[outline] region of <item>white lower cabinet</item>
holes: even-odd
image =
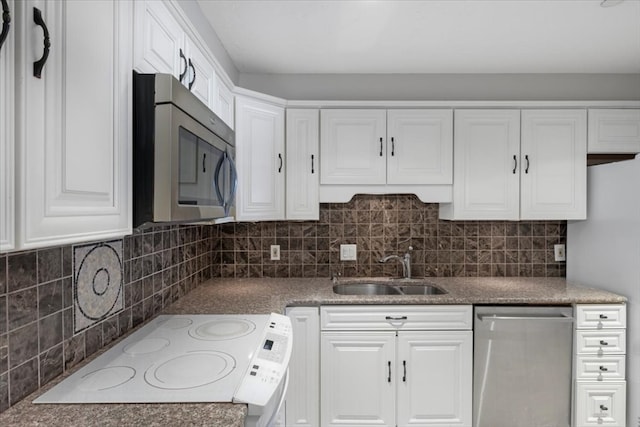
[[[321,426],[471,426],[472,390],[472,330],[466,330],[409,330],[404,327],[411,323],[416,312],[416,306],[408,306],[407,313],[403,313],[399,306],[390,307],[387,315],[376,306],[370,316],[378,316],[387,323],[378,330],[360,330],[357,320],[353,330],[348,330],[348,324],[342,323],[338,326],[331,326],[332,308],[321,308],[322,331],[321,336]],[[350,311],[356,318],[368,310],[367,306],[352,306],[342,313],[348,316]],[[428,312],[430,308],[442,310],[442,306],[426,306],[421,309]],[[449,315],[446,310],[437,312],[446,320]],[[461,306],[451,306],[457,315]],[[471,310],[469,305],[468,319],[470,324]]]
[[[318,307],[288,307],[285,314],[292,320],[293,344],[292,354],[289,366],[289,386],[287,391],[285,407],[285,426],[290,427],[317,427],[319,423],[320,409],[319,385],[320,379],[320,340],[319,311]]]
[[[626,371],[625,367],[626,353],[626,306],[622,304],[610,305],[576,305],[576,319],[575,342],[576,353],[574,361],[576,382],[575,387],[575,410],[574,423],[575,427],[603,426],[618,427],[626,427]]]

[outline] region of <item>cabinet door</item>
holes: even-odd
[[[280,220],[285,218],[284,187],[285,183],[284,134],[284,109],[264,102],[244,97],[237,97],[236,114],[237,122],[236,131],[238,182],[238,189],[236,199],[236,211],[238,220]]]
[[[552,219],[570,219],[577,220],[586,218],[586,110],[522,110],[521,168],[521,201],[520,218],[524,220]]]
[[[518,160],[520,156],[520,112],[516,110],[455,110],[454,175],[453,204],[441,204],[440,217],[446,219],[458,219],[517,220],[519,216],[519,167]]]
[[[188,70],[183,83],[186,86],[212,111],[216,108],[216,97],[217,93],[216,84],[216,73],[213,65],[206,56],[190,38],[185,35],[185,53],[188,65]]]
[[[226,86],[217,74],[216,79],[217,83],[216,88],[216,107],[213,111],[232,129],[234,129],[234,99],[232,91]]]
[[[388,110],[387,115],[387,184],[451,184],[453,180],[453,167],[452,163],[453,153],[453,110]]]
[[[386,184],[386,110],[321,110],[321,184]]]
[[[319,365],[320,359],[320,338],[319,315],[317,307],[294,307],[286,309],[286,314],[291,320],[294,339],[291,359],[289,366],[289,387],[287,393],[285,410],[286,414],[286,426],[293,427],[314,427],[319,425],[320,377]]]
[[[296,110],[288,109],[286,119],[286,157],[287,161],[286,188],[287,195],[286,200],[286,219],[311,220],[319,220],[319,214],[319,161],[318,157],[319,121],[319,110]]]
[[[397,364],[398,392],[397,426],[471,426],[472,418],[472,366],[473,348],[471,331],[423,331],[419,332],[398,332],[398,360]]]
[[[131,176],[131,55],[130,51],[132,2],[106,1],[38,1],[19,2],[19,21],[16,26],[26,29],[20,41],[21,58],[19,64],[20,81],[16,95],[21,102],[17,110],[20,135],[19,184],[24,194],[18,210],[20,241],[24,249],[120,236],[131,232],[130,196]],[[33,6],[40,8],[52,40],[50,54],[39,79],[33,76],[33,63],[42,56],[43,31],[33,24]]]
[[[11,26],[4,43],[0,48],[0,96],[0,251],[9,250],[15,248],[15,221],[14,214],[15,210],[14,173],[14,150],[15,146],[14,131],[14,64],[14,39],[15,27]],[[8,0],[7,3],[11,16],[15,17],[14,0]]]
[[[321,332],[321,426],[395,426],[395,391],[397,379],[395,361],[395,332],[379,332],[360,331],[356,332]]]
[[[589,109],[588,114],[588,153],[636,153],[640,152],[640,109]]]
[[[625,412],[626,404],[626,382],[622,381],[618,382],[577,382],[576,387],[576,427],[602,426],[617,427],[626,427],[626,416]]]
[[[135,7],[134,44],[134,66],[137,71],[145,73],[166,73],[178,77],[187,71],[187,60],[183,50],[184,42],[184,32],[178,23],[173,17],[162,1],[143,0],[134,2]]]

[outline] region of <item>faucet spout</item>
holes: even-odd
[[[385,263],[391,260],[395,260],[399,261],[402,265],[403,269],[403,278],[407,279],[411,279],[411,252],[413,249],[410,245],[408,250],[403,256],[397,255],[389,255],[382,258],[377,261],[380,263]]]

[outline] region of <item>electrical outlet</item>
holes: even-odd
[[[270,259],[273,260],[280,260],[280,245],[271,245],[270,248]]]
[[[563,244],[556,244],[555,246],[554,244],[554,249],[555,261],[566,261],[566,256],[565,245]]]
[[[356,261],[357,259],[357,245],[355,244],[341,244],[340,247],[340,260],[343,261]]]

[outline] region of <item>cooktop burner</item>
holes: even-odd
[[[190,329],[189,334],[194,338],[202,340],[225,340],[238,338],[251,333],[256,329],[256,324],[245,319],[225,318],[226,319],[214,320]]]
[[[231,402],[235,391],[247,369],[269,320],[269,315],[189,315],[181,316],[161,315],[144,326],[38,398],[34,403],[139,403],[162,402]]]
[[[229,355],[225,353],[214,351],[197,351],[159,361],[157,364],[149,368],[145,373],[145,380],[149,385],[163,389],[173,390],[186,389],[204,386],[219,380],[229,374],[235,367],[235,359]]]

